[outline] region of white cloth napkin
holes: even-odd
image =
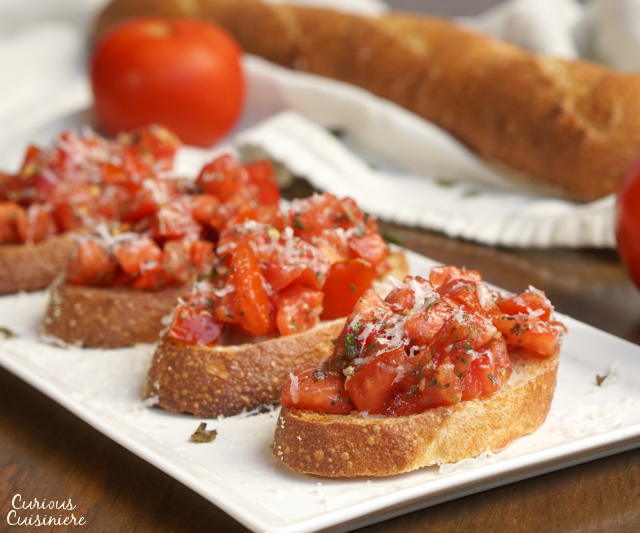
[[[249,82],[249,99],[246,113],[235,133],[240,133],[239,142],[259,144],[299,172],[303,169],[315,186],[356,197],[368,210],[387,219],[413,224],[490,244],[517,246],[614,246],[612,196],[586,206],[548,198],[521,189],[489,167],[443,130],[392,104],[350,85],[282,69],[250,56],[244,61]],[[0,156],[0,168],[16,167],[27,141],[47,142],[56,132],[70,126],[89,123],[90,96],[85,72],[87,23],[105,0],[4,0],[0,5]],[[511,0],[479,16],[460,20],[479,31],[502,37],[528,49],[564,57],[585,57],[600,60],[622,69],[640,69],[640,31],[640,0],[594,0],[585,7],[574,0]],[[304,4],[324,5],[374,16],[387,9],[381,0],[297,0]],[[348,133],[343,144],[316,125],[342,127]],[[286,114],[253,128],[261,121],[283,110],[295,110],[299,115]],[[337,159],[332,165],[325,155],[330,153]],[[295,151],[282,148],[295,141]],[[375,162],[375,169],[365,162]]]

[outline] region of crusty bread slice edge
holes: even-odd
[[[273,453],[284,465],[298,472],[330,477],[388,476],[411,471],[425,466],[456,462],[489,451],[498,451],[519,437],[533,432],[543,423],[548,413],[555,389],[558,364],[558,358],[538,359],[513,354],[514,373],[504,387],[489,397],[461,402],[452,406],[431,409],[416,415],[393,417],[369,416],[353,413],[349,415],[332,415],[291,408],[282,408],[277,422],[272,449]]]
[[[140,343],[156,342],[162,330],[166,327],[162,319],[170,314],[175,307],[179,298],[189,291],[190,285],[172,287],[157,291],[145,291],[126,287],[100,288],[58,283],[51,287],[47,308],[41,327],[41,334],[54,338],[68,344],[91,348],[116,348],[129,346]]]
[[[68,261],[74,248],[74,242],[72,234],[67,233],[55,235],[38,244],[0,244],[0,295],[13,293],[21,291],[31,291],[44,289],[51,285],[57,277],[63,274]]]

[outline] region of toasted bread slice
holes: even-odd
[[[276,402],[290,370],[299,365],[321,361],[331,353],[334,347],[331,341],[338,336],[344,324],[344,318],[325,322],[307,331],[282,337],[277,337],[259,342],[213,347],[189,345],[167,337],[162,339],[155,353],[148,375],[144,393],[145,398],[157,397],[157,405],[171,411],[191,413],[202,418],[237,414],[243,410],[247,410]]]
[[[189,291],[188,285],[173,287],[158,291],[144,291],[126,287],[116,288],[98,288],[66,284],[62,283],[52,287],[49,301],[42,327],[42,333],[55,337],[66,343],[95,348],[111,348],[122,347],[145,342],[155,342],[164,326],[161,320],[172,312],[179,297]]]
[[[455,405],[430,409],[422,413],[408,416],[367,416],[354,412],[348,415],[333,415],[292,408],[282,408],[276,427],[272,451],[287,467],[299,472],[331,477],[386,476],[411,471],[425,466],[455,462],[478,455],[484,452],[500,450],[519,437],[534,431],[543,423],[549,410],[555,388],[558,363],[558,357],[543,359],[512,354],[513,375],[501,390],[488,397],[461,402]]]
[[[339,334],[344,325],[345,318],[324,322],[309,330],[296,334],[264,340],[232,345],[222,345],[211,347],[190,345],[165,336],[161,339],[152,361],[144,391],[144,398],[157,397],[157,405],[171,411],[191,413],[200,417],[229,416],[264,405],[276,404],[289,372],[299,365],[321,362],[332,353],[334,346],[332,342]],[[405,254],[401,251],[394,251],[388,256],[389,269],[384,278],[391,276],[401,279],[407,274],[408,266]],[[387,291],[383,284],[377,290]]]
[[[51,285],[56,278],[63,273],[74,247],[73,238],[70,234],[63,234],[53,236],[38,244],[0,244],[0,294],[7,294],[22,291],[30,291],[43,289]]]

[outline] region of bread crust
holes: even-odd
[[[98,35],[114,24],[133,16],[145,15],[198,17],[218,23],[234,35],[244,50],[286,67],[309,72],[354,84],[399,104],[445,129],[488,162],[501,168],[511,177],[578,201],[590,201],[614,192],[640,151],[640,75],[620,73],[585,61],[569,61],[531,54],[507,43],[475,33],[456,24],[435,18],[396,12],[381,17],[367,18],[329,10],[266,4],[256,0],[113,0],[96,20],[95,30]]]
[[[556,383],[558,356],[545,360],[513,356],[514,374],[504,387],[489,397],[461,402],[451,406],[435,408],[415,415],[394,417],[367,417],[359,414],[332,415],[291,408],[282,408],[276,427],[272,450],[275,456],[288,467],[299,472],[330,477],[387,476],[414,470],[425,466],[455,462],[489,451],[498,451],[519,437],[534,431],[544,422],[550,407]]]
[[[334,347],[331,341],[337,337],[344,324],[344,318],[322,323],[308,331],[258,342],[229,346],[217,346],[213,347],[189,345],[168,337],[162,339],[155,353],[148,375],[143,394],[145,398],[157,397],[157,405],[170,411],[190,413],[203,418],[234,415],[242,411],[276,403],[289,372],[298,365],[320,362],[330,355]]]
[[[51,285],[56,278],[63,273],[74,248],[74,243],[72,235],[67,233],[53,236],[40,243],[34,244],[0,244],[0,294],[8,294],[20,291],[31,291],[44,289]]]
[[[332,354],[334,347],[333,340],[337,338],[344,325],[345,318],[323,322],[312,329],[296,334],[254,342],[237,343],[210,347],[190,345],[165,336],[161,339],[152,360],[143,393],[144,399],[157,397],[156,405],[171,411],[190,413],[200,417],[230,416],[265,405],[272,405],[278,402],[281,391],[289,372],[299,365],[321,362]],[[400,250],[393,250],[388,257],[389,270],[381,281],[391,276],[401,279],[409,272],[406,255]],[[389,288],[380,286],[377,290],[386,292]]]
[[[50,297],[42,327],[42,333],[56,338],[66,343],[90,348],[113,348],[129,346],[139,343],[156,342],[163,327],[162,319],[171,313],[180,297],[188,292],[189,286],[173,287],[158,291],[144,291],[126,287],[116,288],[96,288],[59,283],[51,288]]]

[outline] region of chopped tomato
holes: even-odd
[[[38,243],[55,234],[57,230],[54,218],[44,207],[38,204],[33,204],[26,209],[25,217],[18,217],[17,222],[17,228],[21,243],[31,244]]]
[[[508,315],[513,315],[524,314],[542,320],[549,320],[552,309],[551,304],[543,292],[533,288],[529,288],[528,290],[520,294],[505,298],[500,298],[497,303],[501,311]]]
[[[202,240],[192,241],[190,248],[190,262],[197,267],[199,273],[203,273],[204,269],[208,269],[213,262],[215,254],[214,255],[213,243]]]
[[[403,348],[398,348],[377,355],[373,360],[362,366],[357,371],[352,367],[346,367],[347,377],[345,387],[353,403],[358,411],[365,411],[373,414],[382,412],[384,405],[395,390],[395,384],[399,382],[403,375],[408,358]]]
[[[140,237],[135,239],[127,240],[117,245],[114,250],[114,255],[124,272],[135,276],[159,266],[162,255],[162,251],[158,245],[151,239],[147,237]]]
[[[366,260],[371,264],[385,266],[385,260],[388,255],[388,248],[383,238],[377,233],[370,233],[362,236],[354,236],[349,239],[349,247],[355,256]]]
[[[325,296],[324,307],[322,314],[322,319],[332,319],[347,316],[351,311],[355,304],[365,291],[371,287],[375,277],[375,272],[370,262],[360,259],[355,259],[337,263],[332,265],[322,290]]]
[[[217,198],[220,202],[225,202],[238,192],[241,188],[248,180],[247,169],[230,155],[226,154],[218,157],[203,167],[195,183],[206,193],[211,194]]]
[[[496,315],[493,319],[495,325],[504,336],[510,348],[525,348],[535,353],[543,358],[553,356],[560,350],[561,338],[563,332],[562,328],[555,323],[530,318],[529,315],[503,315]]]
[[[344,385],[344,377],[339,372],[324,366],[308,365],[297,369],[295,373],[291,373],[288,380],[283,389],[280,399],[281,405],[303,409],[309,409],[334,414],[348,414],[353,408],[352,404]]]
[[[171,239],[192,238],[198,238],[201,231],[201,227],[194,219],[192,215],[192,199],[186,195],[173,200],[158,211],[155,217],[153,228],[154,237],[159,238]]]
[[[439,285],[436,293],[426,280],[409,276],[382,301],[374,291],[367,290],[355,305],[337,341],[330,362],[335,371],[342,370],[345,380],[345,387],[355,407],[360,411],[389,415],[408,415],[495,393],[509,378],[511,366],[508,348],[523,348],[522,353],[543,357],[557,353],[562,329],[561,323],[531,318],[542,313],[507,315],[496,313],[494,299],[479,279],[479,274],[450,267],[441,267],[432,275]],[[325,406],[319,405],[314,409],[325,412]],[[490,305],[480,305],[486,299]]]
[[[261,205],[278,207],[280,200],[280,193],[273,164],[268,160],[259,160],[247,164],[246,168],[248,175],[249,182],[255,185],[258,189],[257,201]]]
[[[191,243],[187,241],[177,240],[172,240],[166,242],[162,251],[162,266],[167,276],[179,283],[186,283],[192,278],[191,261],[190,262]]]
[[[87,239],[79,242],[76,248],[75,253],[68,266],[66,278],[68,283],[79,285],[98,286],[107,285],[113,278],[116,272],[117,263],[98,241]]]
[[[452,313],[452,307],[447,303],[443,301],[436,301],[425,309],[408,317],[404,326],[404,332],[411,346],[425,346],[431,343],[438,333],[447,322]]]
[[[217,212],[220,206],[220,201],[214,196],[210,194],[197,194],[191,196],[192,200],[192,213],[195,220],[201,224],[208,225],[213,225]]]
[[[319,318],[322,307],[323,295],[321,291],[311,289],[301,285],[293,285],[288,287],[279,293],[276,300],[276,323],[278,330],[281,335],[287,335],[300,332],[309,329],[314,326],[319,322]]]
[[[181,304],[176,308],[171,326],[168,333],[169,337],[191,344],[200,345],[214,345],[218,340],[222,332],[222,325],[215,320],[210,310],[200,308],[200,309]]]
[[[13,202],[0,202],[0,243],[16,243],[20,242],[20,236],[18,230],[18,223],[26,217],[24,210],[21,206]]]
[[[254,335],[263,335],[269,332],[271,328],[271,305],[265,287],[265,280],[260,272],[258,260],[250,245],[242,241],[233,252],[231,263],[231,276],[232,284],[235,288],[234,298],[236,310],[238,314],[237,319],[240,324],[245,330]]]
[[[316,289],[320,289],[326,278],[329,267],[328,262],[324,256],[315,248],[301,239],[284,237],[271,244],[271,250],[264,258],[262,270],[266,279],[274,291],[279,291],[287,287],[295,282]]]
[[[463,269],[453,266],[439,266],[431,269],[429,280],[433,287],[437,289],[443,285],[453,280],[467,280],[476,283],[482,282],[482,276],[478,271]]]

